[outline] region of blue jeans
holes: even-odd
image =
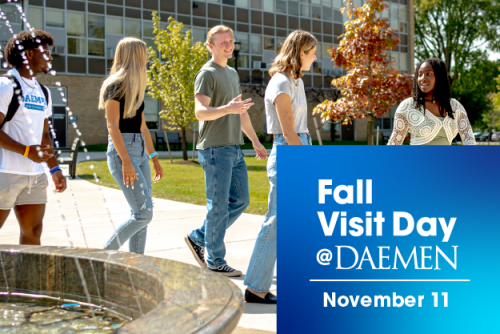
[[[122,133],[122,135],[126,148],[136,172],[139,180],[135,180],[134,189],[130,186],[127,188],[123,182],[122,161],[112,143],[111,137],[109,137],[107,156],[108,167],[112,175],[115,179],[120,187],[130,207],[131,214],[124,223],[119,226],[104,246],[104,249],[117,250],[121,247],[123,243],[129,240],[129,251],[135,253],[144,254],[147,230],[147,225],[152,219],[152,179],[150,166],[145,148],[144,139],[142,133]]]
[[[201,228],[192,231],[189,236],[192,241],[199,246],[206,248],[207,258],[207,263],[209,268],[216,268],[227,263],[224,259],[226,252],[224,241],[226,231],[244,211],[248,206],[250,201],[248,183],[247,167],[242,153],[238,145],[226,145],[199,150],[199,161],[204,170],[206,187],[207,208],[208,212],[205,220]]]
[[[280,134],[275,136],[271,153],[268,158],[267,167],[267,171],[270,182],[270,190],[268,200],[268,209],[260,232],[257,238],[246,274],[244,284],[256,292],[268,292],[272,283],[277,253],[277,153],[277,146],[282,145],[288,145],[283,135]],[[307,133],[297,134],[303,145],[312,145],[311,136]]]

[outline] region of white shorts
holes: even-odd
[[[18,205],[35,204],[43,204],[47,203],[47,194],[48,180],[46,174],[30,175],[25,175],[6,173],[0,172],[0,210],[9,210]]]

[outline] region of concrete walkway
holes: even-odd
[[[42,245],[68,246],[95,248],[101,248],[113,231],[129,214],[128,206],[121,191],[96,185],[77,178],[68,182],[68,189],[62,194],[53,193],[54,185],[50,184],[48,189],[49,199],[45,216],[42,238]],[[184,235],[201,225],[206,214],[206,207],[160,199],[154,199],[154,217],[148,228],[148,236],[145,255],[170,259],[198,266],[184,241]],[[228,264],[240,270],[245,274],[255,242],[263,220],[262,216],[243,214],[227,232],[225,239],[226,243]],[[276,332],[276,306],[248,304],[237,328],[232,334],[267,334]],[[11,213],[0,233],[0,244],[18,244],[19,228],[15,215]],[[231,280],[244,291],[243,276]],[[276,279],[270,290],[276,293]],[[126,243],[122,248],[123,251],[129,251]],[[94,153],[87,153],[93,157]]]

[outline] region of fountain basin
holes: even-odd
[[[225,277],[198,267],[175,261],[125,252],[91,249],[45,246],[15,245],[0,245],[0,290],[9,292],[43,295],[58,298],[86,302],[90,299],[92,303],[115,311],[134,319],[120,329],[119,333],[201,333],[205,334],[218,333],[231,333],[236,326],[243,312],[244,307],[242,294],[238,287]],[[85,283],[82,285],[82,275]]]

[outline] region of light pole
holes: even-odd
[[[234,49],[233,51],[235,59],[235,70],[238,71],[238,57],[241,46],[241,42],[239,40],[235,40],[234,43]]]

